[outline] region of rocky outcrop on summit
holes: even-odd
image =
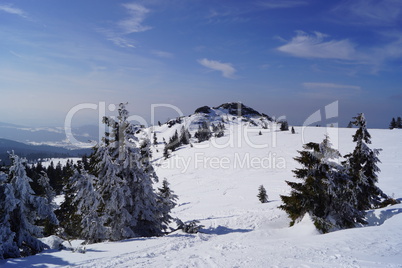
[[[245,116],[262,116],[262,114],[261,114],[252,108],[245,105],[239,102],[233,102],[229,103],[225,103],[217,107],[212,108],[215,109],[224,109],[228,110],[228,113],[232,115]]]
[[[218,106],[212,108],[208,106],[202,106],[195,110],[195,113],[202,113],[211,115],[214,114],[218,114],[222,113],[229,114],[234,116],[253,117],[264,117],[268,119],[268,121],[272,119],[264,113],[260,113],[254,109],[243,104],[244,103],[238,102],[228,102],[230,103],[225,103]]]
[[[207,114],[211,112],[211,108],[208,106],[203,106],[201,107],[196,109],[195,112],[196,113],[203,113]]]

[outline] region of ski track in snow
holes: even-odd
[[[280,195],[288,194],[290,190],[284,180],[294,180],[291,170],[298,166],[293,159],[302,148],[301,128],[296,128],[297,134],[293,135],[288,132],[277,132],[266,130],[261,136],[250,134],[250,140],[260,144],[265,142],[270,144],[267,148],[261,149],[252,148],[243,139],[240,148],[236,143],[244,137],[239,137],[236,124],[232,135],[225,134],[221,141],[221,145],[232,138],[235,145],[220,149],[210,147],[205,149],[185,147],[173,153],[169,160],[162,161],[156,169],[161,181],[165,176],[170,183],[171,188],[179,197],[178,204],[171,215],[184,220],[199,220],[204,227],[201,234],[186,234],[179,230],[164,237],[152,238],[136,238],[119,242],[106,242],[86,246],[87,252],[83,254],[66,251],[47,251],[28,258],[0,261],[0,267],[175,267],[355,267],[402,267],[402,204],[367,212],[369,226],[333,232],[325,235],[318,234],[308,216],[294,226],[289,228],[289,220],[284,212],[277,208],[280,204]],[[382,171],[379,175],[379,186],[387,194],[395,193],[395,198],[402,198],[402,181],[400,177],[402,169],[402,130],[369,130],[373,138],[371,148],[382,148],[379,158],[383,162],[379,165]],[[267,157],[270,152],[278,159],[284,159],[286,165],[283,169],[278,167],[264,168],[242,167],[216,168],[209,166],[197,165],[195,156],[198,152],[203,157],[224,157],[233,162],[236,154],[259,158]],[[339,129],[339,149],[342,155],[352,151],[354,147],[352,139],[355,129]],[[320,142],[324,139],[325,128],[314,128],[305,129],[305,142]],[[177,128],[179,132],[182,125],[176,125],[171,128],[164,126],[154,128],[160,142],[164,136],[167,141]],[[192,159],[188,168],[185,172],[179,168],[162,166],[173,161],[175,156]],[[267,190],[269,202],[265,204],[258,203],[257,189],[262,183]],[[159,144],[154,151],[154,159],[162,158],[163,144]]]

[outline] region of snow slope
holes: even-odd
[[[281,194],[287,194],[290,190],[284,180],[294,180],[291,170],[298,166],[293,159],[304,143],[310,141],[321,142],[328,131],[333,142],[343,155],[354,150],[352,139],[355,129],[296,128],[296,134],[276,131],[276,124],[271,123],[268,129],[262,129],[260,125],[254,126],[238,117],[225,123],[227,129],[224,137],[199,144],[193,142],[193,147],[184,146],[175,151],[168,160],[162,159],[163,143],[154,147],[154,156],[157,172],[161,180],[167,177],[173,191],[180,197],[172,215],[183,220],[199,220],[204,227],[201,234],[186,234],[178,230],[164,237],[152,238],[136,238],[119,242],[109,242],[87,245],[85,254],[67,251],[49,250],[37,255],[26,258],[0,261],[0,267],[55,267],[59,266],[84,267],[402,267],[402,204],[367,212],[369,226],[339,231],[323,235],[317,233],[308,215],[294,227],[289,227],[289,220],[284,212],[278,209]],[[400,176],[402,169],[402,130],[371,130],[373,148],[382,148],[379,181],[379,186],[388,194],[402,199],[402,181]],[[153,128],[160,142],[164,136],[166,140],[186,122],[180,124],[158,126]],[[262,205],[256,196],[258,187],[261,183],[266,188],[270,202]],[[73,246],[78,246],[80,241],[73,241]],[[204,115],[196,113],[201,119]],[[186,120],[195,121],[191,117]],[[262,135],[257,134],[261,129]]]

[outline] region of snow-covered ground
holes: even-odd
[[[184,220],[199,220],[204,227],[199,234],[187,234],[179,230],[163,237],[147,238],[136,238],[119,242],[109,242],[87,245],[85,254],[68,251],[49,250],[35,256],[25,258],[0,261],[0,267],[51,267],[60,266],[83,267],[351,267],[402,267],[402,204],[367,212],[369,226],[339,231],[323,235],[318,234],[308,216],[293,227],[289,227],[289,220],[285,212],[279,209],[281,195],[289,193],[290,189],[284,180],[294,180],[292,170],[298,166],[293,159],[304,143],[312,141],[319,142],[323,140],[325,133],[329,131],[332,141],[343,155],[352,151],[355,146],[351,139],[356,129],[316,128],[296,128],[296,134],[258,127],[245,127],[245,123],[240,121],[236,124],[228,125],[224,137],[199,144],[181,147],[167,160],[162,159],[163,143],[154,148],[154,156],[157,172],[161,180],[167,178],[173,191],[179,196],[178,205],[173,211],[173,216]],[[400,199],[402,194],[402,131],[369,129],[372,139],[372,148],[382,148],[379,181],[379,187],[386,193]],[[163,125],[154,129],[160,143],[163,136],[167,140],[180,125],[176,125],[171,128]],[[261,183],[266,188],[270,202],[262,205],[256,196]],[[78,247],[80,241],[73,241],[73,246]],[[257,134],[261,129],[262,135]]]

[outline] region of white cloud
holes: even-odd
[[[0,5],[0,10],[5,12],[11,14],[17,15],[25,18],[27,17],[25,12],[18,8],[15,8],[9,5]]]
[[[168,52],[157,50],[152,50],[151,53],[159,57],[164,58],[173,58],[174,56],[173,54]]]
[[[139,4],[133,3],[126,4],[121,4],[129,14],[129,17],[118,21],[110,28],[99,28],[96,30],[106,36],[107,40],[111,41],[117,46],[125,48],[135,48],[134,42],[128,38],[128,35],[134,33],[143,32],[152,29],[152,27],[143,25],[143,23],[147,16],[150,10]]]
[[[402,2],[399,0],[349,0],[336,7],[333,11],[340,16],[342,22],[346,21],[349,23],[375,25],[388,25],[395,24],[402,16]]]
[[[236,69],[229,63],[222,63],[218,61],[213,60],[209,60],[205,58],[203,59],[198,60],[199,63],[205,67],[209,68],[216,71],[221,71],[223,76],[227,78],[234,78],[234,74],[236,71]]]
[[[126,19],[122,20],[118,22],[119,27],[123,30],[124,34],[136,33],[137,32],[143,32],[152,29],[152,27],[142,25],[142,24],[150,10],[141,5],[134,3],[131,3],[127,4],[123,4],[123,5],[126,9],[130,15],[130,17]]]
[[[329,36],[319,32],[314,32],[313,36],[301,31],[297,31],[297,35],[290,41],[286,44],[277,48],[279,51],[287,53],[297,57],[308,58],[340,59],[341,60],[354,60],[356,52],[354,46],[350,41],[346,39],[340,40],[334,40],[324,41],[324,39]]]
[[[297,6],[307,5],[308,3],[308,1],[298,0],[267,0],[257,3],[261,6],[269,9],[288,8],[299,7]]]

